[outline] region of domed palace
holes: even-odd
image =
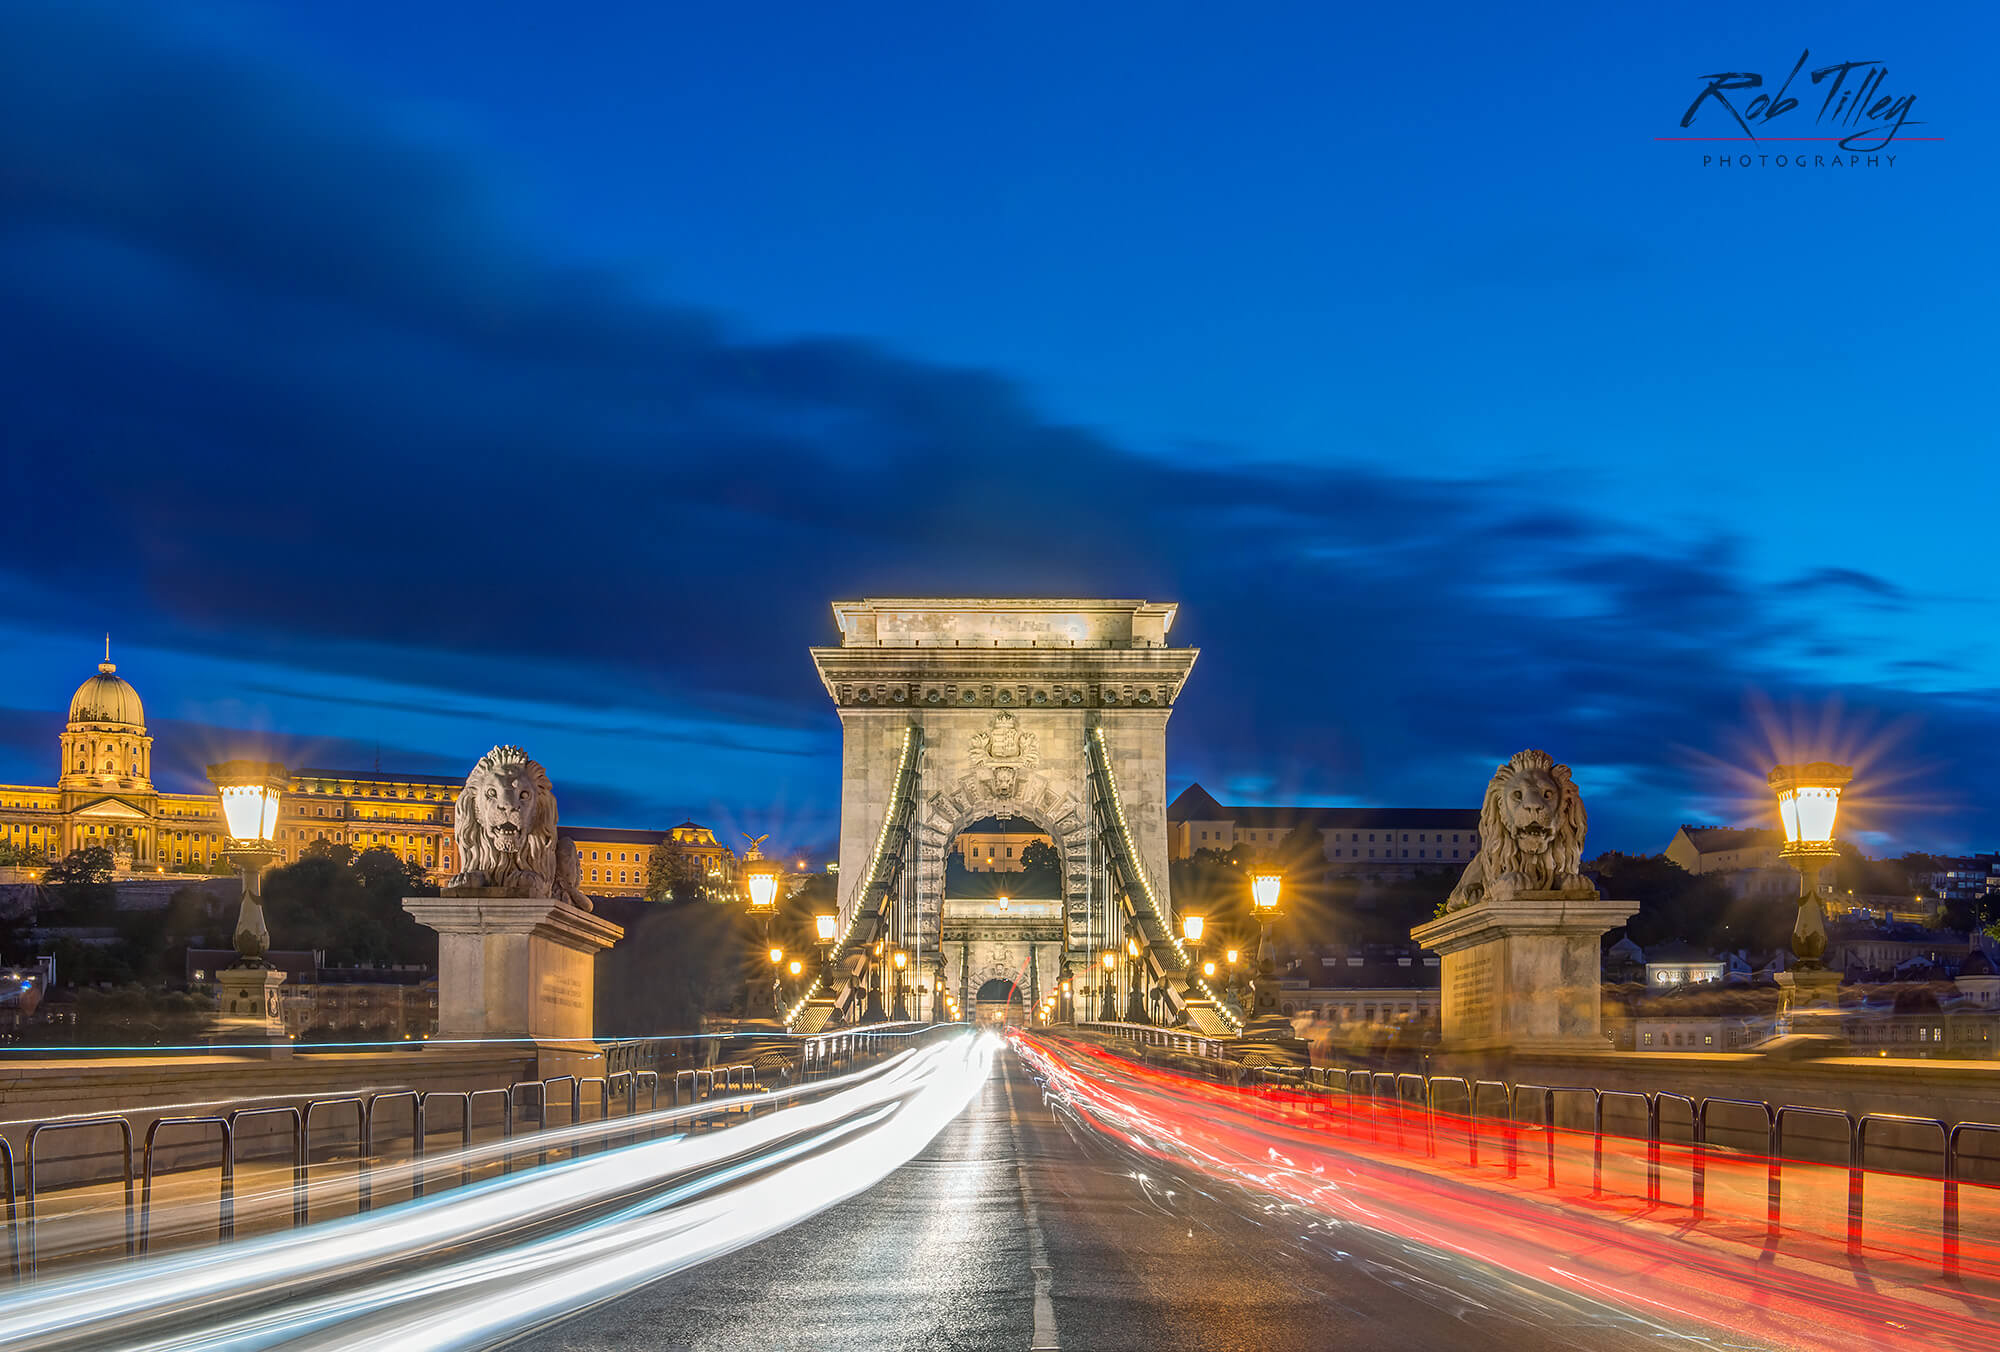
[[[152,739],[147,732],[143,703],[134,687],[118,675],[107,642],[105,660],[74,692],[60,741],[59,779],[55,787],[0,785],[0,840],[16,846],[33,859],[55,859],[72,850],[92,846],[108,848],[120,873],[159,871],[169,821],[181,829],[180,858],[202,868],[221,858],[221,824],[212,795],[162,794],[152,785]],[[170,847],[165,857],[170,868],[173,852]]]
[[[153,786],[152,744],[140,695],[111,662],[108,638],[103,662],[74,692],[60,741],[59,779],[54,787],[0,784],[0,841],[18,847],[30,861],[54,861],[77,849],[101,845],[112,853],[116,875],[227,871],[224,827],[214,794],[161,792]],[[363,849],[384,848],[439,878],[454,871],[453,815],[460,777],[307,768],[290,771],[282,794],[274,844],[282,861],[293,860],[314,839]],[[650,851],[672,835],[690,855],[705,859],[709,874],[733,876],[734,856],[705,828],[690,822],[672,832],[561,825],[560,833],[577,844],[586,888],[597,895],[637,895],[643,890]]]

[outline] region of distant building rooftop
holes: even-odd
[[[1170,822],[1199,821],[1229,821],[1257,829],[1292,829],[1302,826],[1312,829],[1388,828],[1477,830],[1479,815],[1477,808],[1420,808],[1221,805],[1197,783],[1184,790],[1169,806],[1165,815]]]

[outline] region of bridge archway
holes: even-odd
[[[951,952],[944,894],[945,858],[956,834],[987,816],[1022,818],[1053,839],[1062,861],[1062,893],[1041,931],[1009,939],[1014,959],[1029,956],[1043,990],[1067,957],[1074,969],[1134,928],[1144,937],[1155,980],[1182,969],[1187,958],[1175,935],[1167,886],[1165,725],[1198,653],[1166,644],[1177,606],[1143,601],[1062,599],[880,598],[834,603],[841,643],[811,652],[843,727],[839,940],[850,954],[886,938],[967,999],[974,969],[1009,961],[959,936],[960,952]]]

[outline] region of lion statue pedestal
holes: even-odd
[[[515,747],[497,747],[477,764],[457,802],[454,826],[459,858],[466,868],[439,897],[404,898],[404,911],[439,934],[439,1044],[458,1039],[518,1039],[536,1044],[538,1076],[603,1074],[603,1057],[594,1040],[595,955],[623,938],[623,928],[594,914],[578,883],[574,848],[556,838],[556,803],[544,769]]]
[[[1415,942],[1440,954],[1442,1045],[1448,1050],[1509,1049],[1518,1050],[1605,1049],[1601,1026],[1601,937],[1637,912],[1638,902],[1602,900],[1593,890],[1520,892],[1507,899],[1483,901],[1450,912],[1410,931]]]
[[[1543,751],[1527,749],[1497,769],[1482,802],[1478,851],[1437,918],[1410,931],[1414,942],[1441,954],[1442,1043],[1449,1050],[1602,1049],[1600,938],[1639,910],[1636,902],[1606,901],[1580,872],[1587,817],[1569,770]]]

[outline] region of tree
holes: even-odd
[[[653,848],[648,857],[644,895],[650,900],[683,904],[706,898],[708,891],[705,866],[700,858],[687,849],[684,843],[670,836]]]
[[[1635,856],[1609,851],[1588,863],[1605,897],[1640,902],[1640,909],[1627,924],[1626,933],[1642,947],[1673,940],[1722,949],[1748,948],[1761,949],[1783,947],[1797,917],[1794,909],[1764,896],[1739,897],[1717,877],[1691,874],[1663,855]]]
[[[73,926],[94,925],[108,918],[115,911],[116,895],[111,883],[113,864],[111,852],[103,846],[91,846],[74,850],[50,866],[44,874],[44,882],[53,900],[57,923]]]
[[[1023,896],[1061,898],[1063,894],[1063,871],[1061,856],[1049,841],[1037,839],[1029,843],[1023,850],[1021,858],[1022,867],[1020,879],[1016,885]]]
[[[0,841],[0,867],[27,867],[37,862],[27,849],[10,841]]]
[[[103,846],[90,846],[73,850],[48,868],[43,880],[51,886],[108,884],[112,878],[114,863],[111,851]]]
[[[394,964],[435,965],[437,952],[436,933],[418,924],[401,907],[404,896],[437,895],[421,869],[387,849],[377,847],[340,857],[344,848],[317,851],[309,847],[295,863],[272,871],[264,880],[263,893],[275,947],[322,950],[331,966]]]
[[[604,1038],[700,1032],[708,1015],[731,1011],[744,996],[751,963],[764,963],[744,907],[681,905],[641,908],[628,925],[625,939],[599,957],[596,969],[597,1034]]]

